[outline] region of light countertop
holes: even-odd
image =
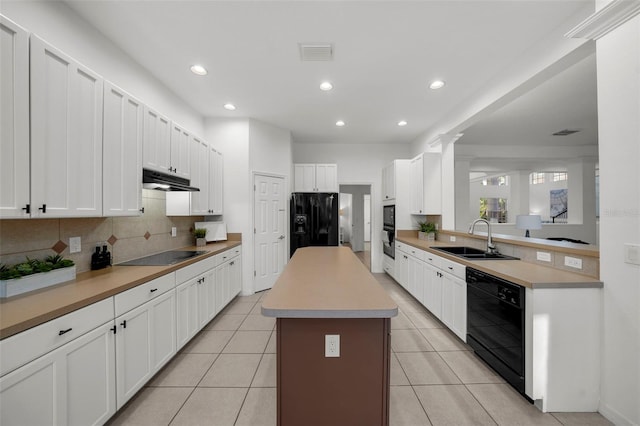
[[[203,247],[184,247],[179,250],[200,250],[210,252],[179,263],[167,266],[113,266],[100,270],[83,272],[78,274],[75,280],[5,299],[0,302],[0,340],[112,296],[186,266],[240,245],[240,241],[230,241],[211,243]]]
[[[429,252],[439,256],[517,284],[526,287],[535,289],[548,288],[598,288],[603,287],[603,283],[595,278],[580,274],[517,260],[480,260],[472,261],[437,250],[431,247],[455,245],[438,242],[421,240],[416,237],[400,236],[395,240]]]
[[[389,318],[397,315],[398,307],[349,247],[306,247],[297,250],[281,275],[262,303],[262,313],[267,316],[283,318]]]

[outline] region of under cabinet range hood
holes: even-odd
[[[192,187],[189,180],[184,178],[143,168],[143,188],[164,191],[176,191],[199,192],[199,188]]]

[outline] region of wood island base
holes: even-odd
[[[277,413],[279,426],[312,426],[341,425],[358,426],[389,425],[390,333],[390,318],[277,318]],[[327,334],[340,335],[340,357],[325,357],[325,338]]]

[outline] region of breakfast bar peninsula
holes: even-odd
[[[264,300],[262,306],[263,315],[277,317],[277,417],[279,426],[304,425],[389,425],[390,318],[397,315],[398,307],[348,247],[307,247],[298,249],[274,286]]]

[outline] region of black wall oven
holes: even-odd
[[[474,350],[476,354],[486,362],[517,390],[524,395],[525,389],[524,371],[525,367],[524,353],[525,331],[525,289],[518,285],[501,279],[477,270],[467,267],[466,271],[467,289],[467,342]]]
[[[390,205],[388,206],[383,206],[383,231],[382,235],[383,249],[383,253],[393,259],[395,258],[395,245],[394,241],[395,235],[395,205]]]

